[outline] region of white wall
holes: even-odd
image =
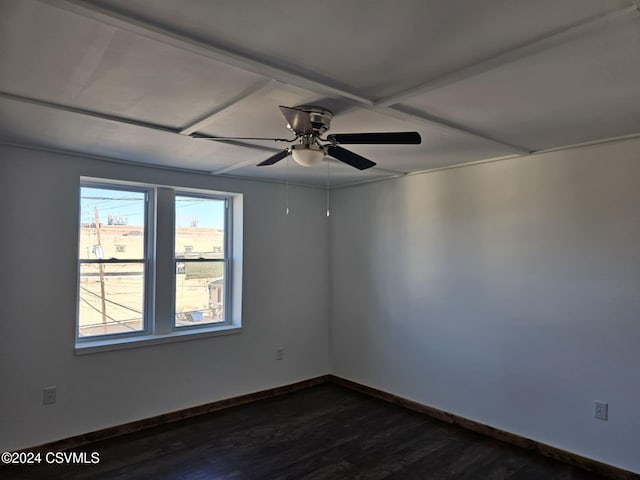
[[[328,252],[327,248],[328,222],[324,213],[325,193],[318,189],[290,188],[291,216],[284,216],[285,191],[283,185],[234,180],[129,166],[87,159],[0,146],[0,248],[3,272],[0,293],[0,451],[22,448],[197,405],[294,382],[328,373]],[[239,192],[244,194],[244,265],[243,332],[232,335],[79,356],[74,355],[74,333],[76,302],[78,189],[80,175]],[[57,404],[42,406],[42,388],[57,385]],[[285,347],[285,360],[275,361],[275,349]]]
[[[640,472],[640,160],[640,140],[635,140],[441,171],[339,190],[333,192],[330,240],[332,315],[330,326],[331,373],[607,463]],[[609,402],[609,422],[593,419],[593,404],[595,399]]]
[[[323,190],[291,188],[292,216],[283,216],[284,189],[281,185],[199,176],[0,146],[0,249],[4,274],[0,292],[0,450],[22,448],[200,404],[331,373],[589,457],[640,472],[640,246],[640,141],[636,140],[431,173],[333,191],[329,258]],[[241,334],[81,356],[74,356],[78,183],[81,175],[243,192],[245,212],[244,330]],[[610,421],[593,420],[593,400],[609,401]],[[42,387],[57,385],[57,404],[42,406]],[[285,347],[285,361],[274,361],[275,348]],[[329,302],[331,306],[329,368],[327,318]]]

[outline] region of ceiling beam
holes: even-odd
[[[169,133],[179,133],[175,129],[165,126],[131,119],[124,117],[92,111],[75,107],[18,95],[0,91],[0,97],[22,103],[29,104],[85,116],[138,127]]]
[[[630,5],[596,16],[556,30],[550,33],[501,52],[495,55],[453,71],[446,73],[426,82],[375,102],[377,107],[389,107],[409,98],[424,94],[431,91],[442,88],[469,78],[517,61],[540,52],[551,48],[587,31],[604,25],[633,12],[637,13],[639,9],[637,5]]]
[[[506,148],[515,153],[522,155],[530,154],[533,151],[523,146],[513,144],[484,133],[442,118],[433,116],[423,111],[416,111],[405,108],[398,107],[394,108],[386,107],[371,107],[372,110],[402,120],[421,123],[429,126],[466,134],[487,141],[491,142]]]
[[[183,137],[188,136],[184,134],[179,130],[164,126],[113,115],[101,113],[69,106],[27,97],[12,94],[0,91],[0,98],[8,99],[13,101],[61,111],[65,111],[70,113],[121,124],[133,126],[171,134],[179,135]],[[234,140],[224,140],[224,143],[246,148],[262,151],[269,153],[273,153],[283,150],[279,148],[268,147],[256,144]],[[241,162],[208,173],[215,175],[230,172],[253,164],[254,160],[250,160]],[[373,167],[375,170],[393,174],[404,175],[404,172],[399,172],[391,170]],[[194,137],[194,141],[206,141],[206,138],[200,139]]]
[[[262,80],[262,81],[236,96],[230,100],[218,106],[210,113],[196,121],[192,122],[179,131],[180,134],[185,135],[190,135],[200,130],[207,125],[213,122],[214,119],[226,110],[244,100],[263,92],[272,86],[272,80]]]
[[[97,112],[61,104],[8,93],[0,91],[0,97],[14,101],[67,112],[92,118],[168,133],[186,136],[185,129],[179,130],[165,126],[114,115]],[[420,112],[419,114],[406,112],[393,108],[382,108],[369,107],[374,111],[402,120],[422,123],[440,128],[461,132],[502,145],[520,154],[527,154],[531,151],[521,147],[512,145],[458,125],[448,125],[444,119],[435,120]],[[262,151],[275,153],[281,149],[235,140],[225,140],[224,143]],[[234,170],[245,165],[238,164],[227,168]],[[211,119],[218,113],[210,115]],[[204,142],[207,139],[199,139]]]
[[[185,129],[179,130],[169,127],[119,116],[111,115],[47,101],[12,94],[0,91],[0,97],[14,101],[67,112],[92,118],[168,133],[185,136]],[[417,114],[389,108],[382,109],[369,107],[374,111],[402,120],[422,123],[439,128],[449,129],[454,131],[466,133],[473,136],[502,145],[519,154],[529,154],[530,150],[501,141],[458,125],[448,126],[443,119],[433,120],[421,112]],[[275,153],[281,149],[235,140],[225,140],[224,143],[266,152]],[[241,168],[245,166],[242,162],[223,169],[223,173]],[[385,169],[387,173],[402,174],[404,173]],[[199,141],[207,141],[205,138]],[[375,167],[377,171],[382,169]],[[211,173],[220,173],[216,171]]]
[[[219,175],[223,174],[245,167],[255,165],[255,160],[251,159],[236,163],[220,169],[214,170],[209,173],[212,175]]]
[[[385,115],[473,136],[503,146],[517,154],[528,154],[532,151],[449,120],[438,117],[422,111],[409,111],[405,108],[390,107],[407,98],[439,88],[518,60],[554,46],[588,30],[612,21],[623,15],[638,11],[637,3],[617,10],[579,22],[528,42],[489,58],[441,76],[433,80],[377,102],[344,89],[303,76],[221,47],[206,43],[149,22],[127,16],[84,0],[38,0],[41,2],[162,43],[278,81],[316,92],[322,92],[353,100],[364,107]],[[237,97],[221,108],[191,125],[178,131],[122,118],[97,114],[92,115],[110,120],[168,131],[185,135],[203,126],[224,110],[242,99]],[[278,150],[237,141],[242,146],[268,151]]]
[[[38,0],[41,2],[100,22],[189,52],[201,55],[216,61],[229,65],[272,79],[314,91],[327,93],[350,99],[366,105],[372,105],[373,101],[337,86],[327,84],[283,69],[245,55],[198,40],[146,21],[132,18],[83,0]]]
[[[8,99],[13,101],[67,112],[92,118],[148,129],[165,133],[169,133],[185,137],[185,135],[181,135],[179,130],[165,126],[131,119],[124,117],[107,114],[42,100],[12,94],[0,91],[0,98]],[[240,141],[232,140],[227,140],[226,143],[247,148],[269,152],[277,152],[277,149]]]
[[[620,136],[608,137],[592,141],[554,147],[534,151],[529,155],[533,156],[579,148],[585,148],[596,147],[600,145],[634,139],[640,139],[640,132]],[[428,174],[436,172],[474,166],[519,158],[523,156],[515,154],[482,159],[473,161],[414,171],[407,173],[401,176],[412,176]],[[380,177],[382,178],[368,179],[342,184],[331,188],[336,189],[345,188],[357,185],[385,180],[392,177]]]
[[[366,108],[375,107],[376,112],[396,118],[400,115],[395,109],[387,109],[384,105],[376,104],[371,100],[334,87],[267,64],[231,51],[214,46],[138,19],[134,19],[83,0],[38,0],[44,3],[133,33],[181,49],[227,64],[252,72],[271,79],[316,92],[322,92],[353,100]],[[528,153],[528,150],[485,135],[449,121],[439,119],[426,113],[418,115],[404,115],[400,117],[406,120],[418,120],[419,122],[478,137],[498,144],[521,153]],[[220,112],[212,112],[212,118]],[[207,117],[200,120],[206,123]],[[190,129],[184,128],[185,133]]]

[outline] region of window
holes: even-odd
[[[147,190],[85,185],[81,187],[79,253],[78,338],[145,331],[146,327],[144,321],[147,278],[148,236]],[[111,220],[114,215],[129,219],[125,224],[114,224]],[[131,247],[128,253],[124,250],[127,244]]]
[[[181,338],[238,331],[240,326],[240,296],[241,276],[239,256],[241,252],[240,235],[233,235],[233,230],[241,228],[241,195],[91,179],[84,179],[80,187],[78,312],[77,320],[76,351],[80,353],[131,346],[135,344],[174,341]],[[237,215],[233,214],[235,204]]]
[[[182,194],[175,195],[175,327],[183,327],[198,324],[223,322],[225,304],[224,289],[228,259],[225,254],[225,237],[226,199]]]

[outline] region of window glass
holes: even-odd
[[[175,196],[175,249],[176,259],[187,255],[191,258],[223,258],[225,243],[225,199],[180,195]]]
[[[175,198],[175,327],[183,327],[225,321],[224,313],[225,295],[224,287],[226,266],[225,251],[225,224],[226,204],[224,199],[179,194]]]
[[[224,262],[176,262],[176,316],[175,320],[176,326],[187,326],[198,324],[224,321]]]
[[[113,264],[91,263],[80,265],[79,320],[79,336],[82,337],[120,333],[138,332],[144,329],[143,321],[144,309],[144,267],[142,263],[121,263]]]
[[[79,259],[106,259],[113,258],[122,259],[144,259],[145,245],[145,192],[91,187],[81,187]]]
[[[145,254],[146,230],[145,192],[102,187],[82,186],[80,194],[79,256],[80,263],[78,303],[78,337],[86,337],[144,331]]]

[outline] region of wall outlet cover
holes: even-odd
[[[605,421],[609,420],[608,419],[608,404],[607,402],[595,401],[594,408],[594,418]]]
[[[43,390],[43,404],[47,405],[48,404],[52,404],[56,403],[56,388],[57,387],[54,386],[50,387],[45,387]]]

